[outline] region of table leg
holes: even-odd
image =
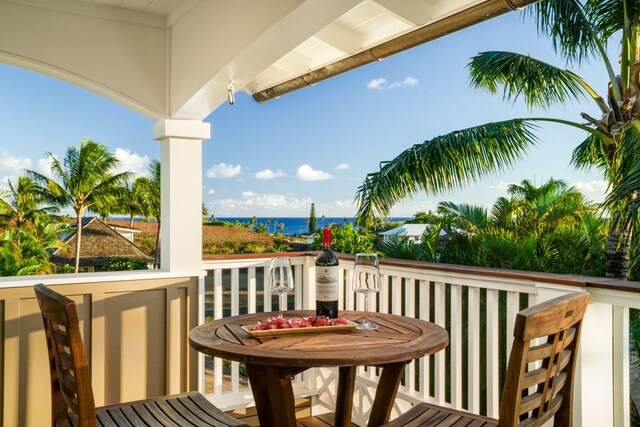
[[[350,427],[351,423],[353,400],[353,395],[355,386],[356,368],[354,365],[349,367],[340,367],[336,401],[334,427]]]
[[[247,371],[249,378],[259,420],[261,426],[296,427],[295,410],[295,403],[291,381],[291,377],[305,369],[290,370],[291,369],[268,366],[246,364]]]
[[[394,402],[401,380],[404,367],[407,362],[399,362],[382,366],[383,368],[376,390],[376,392],[368,424],[368,427],[376,427],[386,423],[389,419]]]

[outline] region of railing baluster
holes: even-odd
[[[381,276],[381,284],[382,284],[380,293],[380,297],[379,309],[381,313],[388,313],[389,303],[389,294],[392,290],[392,287],[389,286],[389,276],[383,273]]]
[[[402,300],[401,278],[395,275],[391,277],[391,313],[394,314],[400,315],[402,310],[401,304]]]
[[[510,355],[511,350],[513,343],[513,333],[512,333],[515,323],[516,316],[519,310],[519,304],[520,294],[516,292],[508,292],[507,295],[506,328],[505,327],[506,337],[506,356]]]
[[[498,290],[491,289],[487,289],[487,320],[486,324],[487,330],[487,338],[486,342],[487,346],[487,359],[486,363],[487,369],[487,416],[497,419],[499,410],[499,311],[499,295]]]
[[[231,270],[231,315],[234,316],[239,314],[239,268],[235,268]]]
[[[415,288],[416,284],[414,279],[406,278],[405,281],[404,298],[406,307],[405,308],[405,315],[409,317],[416,317],[415,309],[416,295]],[[415,379],[416,360],[414,360],[409,363],[405,369],[405,387],[409,392],[413,392],[416,390]]]
[[[469,321],[468,334],[468,400],[469,411],[476,413],[480,413],[480,289],[476,287],[472,287],[468,289],[468,317]]]
[[[346,270],[346,281],[345,300],[344,304],[345,310],[355,310],[354,292],[353,292],[351,284],[353,280],[353,270],[354,269],[350,268]],[[371,307],[376,307],[373,301]]]
[[[435,398],[437,403],[441,404],[445,403],[445,371],[445,355],[443,351],[435,353]],[[435,323],[442,327],[445,327],[445,308],[446,302],[445,283],[436,281],[435,286],[434,306],[435,310]]]
[[[294,306],[297,311],[303,309],[303,295],[304,291],[303,274],[303,265],[296,265],[293,267],[295,271],[294,274],[295,279],[294,294]]]
[[[460,285],[451,285],[451,298],[450,311],[451,315],[450,324],[450,331],[451,377],[451,404],[455,407],[462,407],[462,290]]]
[[[256,285],[256,271],[255,267],[249,267],[248,270],[248,281],[247,288],[248,296],[247,294],[248,309],[248,313],[252,314],[256,312],[257,292]]]
[[[419,362],[419,385],[418,390],[423,400],[427,400],[430,395],[429,384],[430,386],[430,381],[429,356],[425,357],[422,357]],[[429,309],[430,305],[430,291],[429,293],[430,282],[425,280],[418,280],[419,292],[419,309],[420,311],[418,316],[420,319],[428,321],[430,317]]]

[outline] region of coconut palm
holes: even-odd
[[[75,212],[76,226],[75,272],[79,272],[82,230],[82,216],[86,209],[91,209],[97,203],[115,203],[115,195],[121,185],[129,179],[130,173],[113,174],[113,170],[119,163],[118,159],[103,145],[87,139],[83,139],[78,147],[72,146],[67,149],[64,159],[60,162],[50,151],[47,156],[51,164],[52,179],[34,171],[27,171],[28,175],[36,181],[38,194],[46,201],[60,207],[70,207]]]
[[[148,168],[148,177],[142,177],[138,179],[142,196],[145,201],[146,209],[145,216],[155,220],[158,225],[156,235],[156,244],[155,251],[154,268],[158,268],[160,261],[160,239],[161,217],[161,163],[157,160],[153,160]]]
[[[26,224],[39,218],[44,220],[48,218],[50,214],[56,213],[59,210],[53,206],[42,206],[43,201],[37,191],[37,185],[34,180],[26,176],[22,176],[18,178],[17,185],[8,179],[8,190],[5,195],[0,196],[0,217],[4,222],[9,223],[14,227],[19,228]]]
[[[149,193],[146,188],[147,184],[146,178],[142,177],[138,177],[132,183],[125,183],[121,188],[117,200],[116,205],[111,207],[113,213],[129,215],[129,227],[132,228],[136,217],[150,217],[150,202],[148,198]]]
[[[598,110],[598,119],[584,112],[579,119],[587,124],[553,118],[517,118],[456,131],[411,147],[389,162],[382,162],[379,171],[368,175],[357,193],[359,223],[366,224],[377,216],[387,216],[394,204],[423,189],[430,194],[437,194],[461,187],[509,167],[525,156],[527,149],[536,143],[537,122],[548,121],[584,130],[587,136],[574,150],[571,162],[578,168],[599,170],[609,183],[620,207],[611,213],[614,217],[608,235],[606,276],[625,279],[628,272],[628,245],[624,244],[629,211],[624,205],[633,200],[633,193],[617,187],[627,170],[619,167],[623,158],[632,159],[633,128],[637,128],[640,109],[638,74],[640,70],[638,43],[640,23],[640,2],[624,0],[588,0],[583,4],[577,0],[544,0],[526,9],[526,13],[534,16],[540,33],[549,36],[557,52],[570,64],[579,65],[586,60],[597,59],[605,65],[609,77],[608,92],[602,97],[579,76],[572,72],[518,53],[506,52],[483,52],[472,58],[469,67],[472,87],[496,93],[501,89],[504,100],[515,101],[523,97],[529,107],[541,107],[548,110],[567,101],[589,99]],[[613,70],[613,64],[606,54],[605,45],[615,35],[622,36],[619,77]]]

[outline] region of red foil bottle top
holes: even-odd
[[[332,235],[330,226],[325,228],[323,228],[322,233],[322,244],[323,248],[327,248],[331,246],[332,242]]]

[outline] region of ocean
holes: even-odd
[[[256,220],[258,224],[264,224],[268,231],[272,234],[278,233],[289,236],[296,236],[308,234],[308,217],[260,217]],[[342,225],[349,221],[355,226],[355,218],[341,217],[317,217],[317,227],[322,227],[331,224],[337,224]],[[216,220],[231,222],[239,221],[240,222],[248,222],[252,219],[249,217],[220,217]],[[410,218],[401,217],[403,218],[390,218],[390,222],[404,222]],[[284,229],[281,228],[281,224],[284,224]]]

